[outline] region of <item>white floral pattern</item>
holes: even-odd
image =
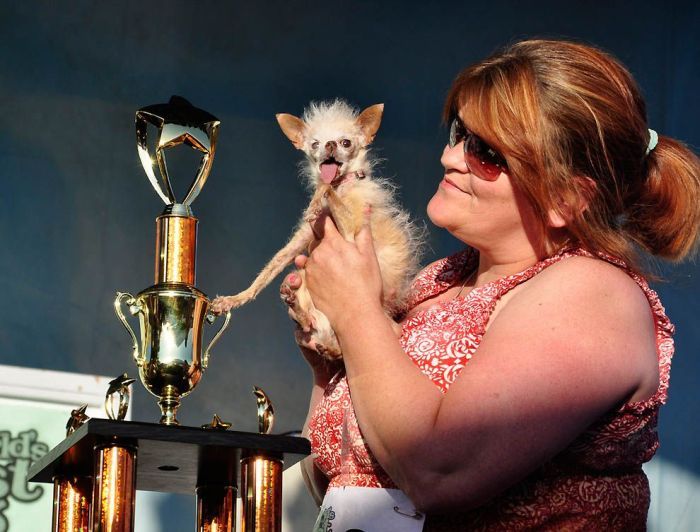
[[[648,482],[640,466],[652,457],[658,447],[657,420],[659,407],[666,401],[670,369],[674,348],[672,337],[674,330],[657,295],[642,277],[630,271],[618,259],[598,254],[599,258],[624,269],[645,293],[655,317],[660,377],[660,386],[649,400],[626,404],[604,417],[582,434],[565,450],[517,485],[475,511],[428,517],[425,530],[644,530],[649,500]],[[517,274],[499,279],[471,291],[465,296],[446,301],[420,311],[404,321],[401,344],[406,353],[419,368],[444,394],[475,354],[497,301],[510,290],[556,262],[575,255],[594,256],[581,249],[569,249],[548,258]],[[345,374],[341,372],[331,380],[310,422],[310,438],[317,465],[330,478],[330,486],[396,487],[377,462],[363,439],[353,410],[350,392]],[[437,262],[424,270],[413,283],[410,308],[446,290],[476,267],[477,255],[474,250],[467,250]]]

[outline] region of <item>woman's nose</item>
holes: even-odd
[[[463,143],[461,142],[452,147],[447,144],[443,151],[440,161],[443,167],[447,170],[455,170],[466,173],[467,169],[466,163],[464,158]]]

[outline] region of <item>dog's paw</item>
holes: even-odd
[[[287,305],[291,307],[295,305],[297,300],[297,290],[291,286],[286,282],[283,282],[280,288],[280,296],[283,302]]]
[[[296,342],[299,346],[318,352],[317,348],[316,343],[313,336],[310,331],[305,331],[301,328],[297,328],[294,332]]]
[[[318,219],[320,215],[321,211],[315,211],[311,213],[304,217],[304,221],[310,224],[314,224]]]
[[[223,296],[218,296],[213,300],[211,304],[210,309],[214,314],[219,315],[229,311],[233,307],[233,302],[231,297]]]
[[[315,350],[324,358],[331,361],[341,359],[342,354],[339,348],[335,348],[335,346],[331,346],[315,342]]]

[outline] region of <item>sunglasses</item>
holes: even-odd
[[[483,140],[464,126],[460,119],[456,118],[450,123],[449,144],[451,148],[464,141],[464,153],[465,161],[471,172],[478,177],[487,181],[495,181],[502,172],[508,173],[508,167],[505,158]]]

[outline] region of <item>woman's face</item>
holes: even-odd
[[[427,214],[434,224],[447,230],[458,239],[482,251],[528,244],[535,245],[529,240],[538,234],[539,221],[532,207],[521,192],[514,187],[510,178],[506,173],[502,173],[493,181],[484,180],[473,174],[465,161],[462,141],[452,147],[446,145],[441,158],[441,163],[444,168],[444,175],[427,207]]]

